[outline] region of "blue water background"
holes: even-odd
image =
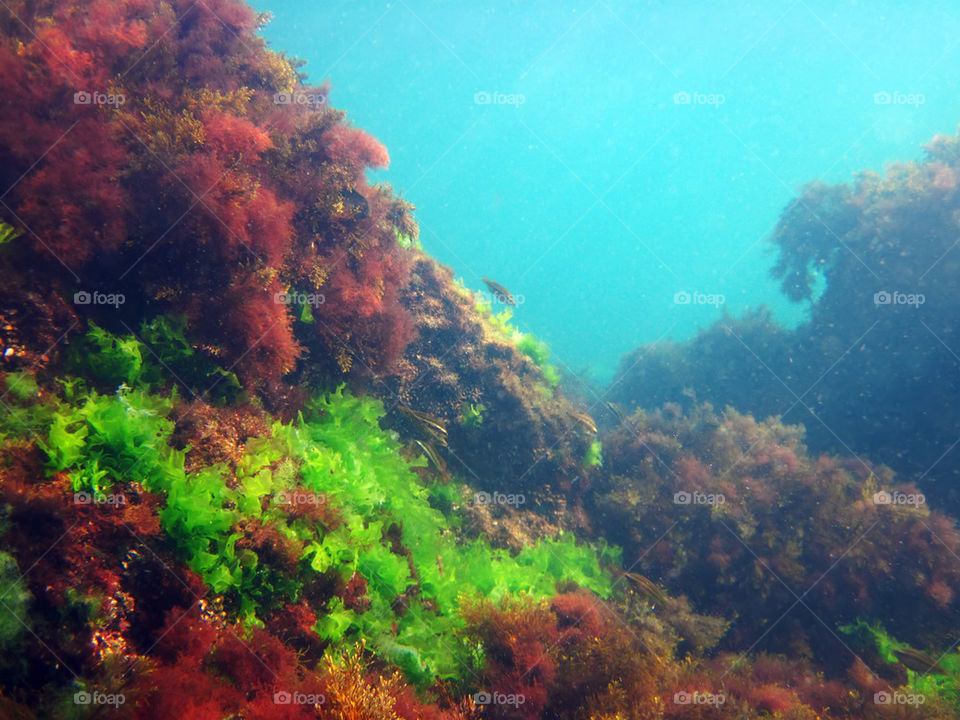
[[[960,13],[948,2],[840,2],[829,0],[741,2],[505,1],[305,2],[301,0],[255,0],[256,9],[274,14],[263,34],[275,49],[305,59],[311,82],[331,81],[331,103],[388,146],[391,168],[375,174],[416,205],[423,247],[476,289],[482,288],[481,276],[494,278],[522,298],[515,324],[547,341],[559,365],[609,380],[622,354],[643,342],[686,338],[721,315],[719,304],[677,304],[677,292],[723,295],[723,309],[735,314],[766,303],[787,326],[802,321],[806,309],[784,301],[768,274],[774,255],[764,239],[799,186],[811,180],[848,181],[861,169],[881,170],[889,161],[921,158],[922,144],[938,133],[954,134],[960,113]]]

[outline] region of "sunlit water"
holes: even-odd
[[[774,0],[762,3],[562,2],[302,2],[298,0],[259,0],[254,6],[275,16],[263,33],[274,47],[307,60],[310,80],[332,82],[331,102],[390,149],[391,167],[379,176],[416,205],[424,247],[477,289],[483,275],[497,280],[523,299],[516,322],[547,341],[560,365],[608,379],[625,350],[663,338],[686,338],[721,315],[765,303],[788,325],[802,320],[805,310],[784,300],[767,274],[773,258],[764,239],[799,186],[816,179],[841,183],[863,169],[881,170],[888,161],[920,158],[922,144],[937,133],[954,133],[960,107],[956,67],[960,19],[947,2],[913,4]]]

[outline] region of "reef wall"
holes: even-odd
[[[776,416],[805,426],[808,445],[816,451],[861,455],[890,466],[908,481],[916,481],[924,492],[956,511],[960,506],[960,455],[956,441],[960,434],[960,389],[956,372],[960,346],[956,318],[960,309],[960,251],[956,246],[959,200],[957,184],[960,162],[957,137],[938,137],[927,146],[924,161],[891,165],[883,176],[863,172],[852,186],[811,184],[785,209],[770,239],[778,254],[773,274],[790,300],[809,304],[810,319],[795,330],[781,329],[763,309],[738,318],[726,317],[688,342],[641,347],[624,358],[611,394],[627,407],[654,408],[667,401],[690,405],[691,398],[763,417]]]

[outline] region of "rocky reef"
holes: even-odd
[[[957,718],[960,655],[943,641],[957,630],[960,539],[951,518],[912,501],[917,492],[866,461],[808,454],[800,429],[698,404],[633,414],[602,425],[566,395],[545,345],[511,327],[509,309],[473,294],[419,248],[413,209],[393,188],[368,181],[367,170],[387,164],[387,150],[329,104],[327,87],[309,85],[298,63],[266,47],[256,33],[264,21],[238,0],[147,2],[141,0],[13,1],[0,8],[0,701],[4,718],[451,720],[462,718]]]
[[[883,175],[863,172],[852,185],[810,184],[786,207],[769,239],[778,256],[772,272],[786,297],[809,308],[809,319],[794,330],[780,327],[765,309],[723,319],[688,342],[641,347],[625,357],[612,395],[627,407],[655,408],[668,401],[690,406],[692,397],[721,409],[727,405],[759,417],[777,416],[806,427],[808,444],[818,452],[855,453],[886,464],[957,513],[960,509],[960,456],[955,445],[960,426],[957,380],[958,251],[956,245],[959,161],[957,137],[938,136],[928,144],[922,161],[892,164]]]

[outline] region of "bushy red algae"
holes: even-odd
[[[409,258],[397,242],[397,233],[417,235],[406,204],[367,182],[364,171],[389,161],[383,147],[326,105],[326,89],[303,86],[291,65],[253,34],[259,20],[247,6],[231,0],[198,4],[94,1],[12,4],[0,19],[6,39],[0,46],[0,89],[6,111],[0,114],[0,182],[6,189],[1,216],[26,232],[13,254],[4,254],[5,277],[29,269],[34,279],[62,298],[85,292],[124,297],[112,316],[95,303],[77,303],[77,315],[109,322],[172,311],[186,316],[191,337],[223,365],[239,372],[251,386],[269,383],[292,370],[305,348],[334,356],[342,367],[354,357],[381,369],[395,361],[413,335],[413,324],[396,299],[409,274]],[[45,319],[57,335],[77,327],[55,311]],[[282,102],[293,93],[311,95],[315,103]],[[15,287],[6,289],[4,304],[17,304]],[[307,306],[315,321],[297,323]]]
[[[957,625],[960,541],[952,519],[923,507],[875,502],[872,493],[897,490],[884,468],[808,454],[796,429],[702,407],[632,417],[603,439],[603,466],[583,467],[596,430],[511,343],[495,336],[449,273],[412,246],[418,232],[409,206],[386,186],[369,184],[365,171],[388,164],[388,150],[328,105],[328,88],[308,86],[290,61],[268,50],[254,32],[263,19],[238,0],[147,2],[143,0],[11,1],[0,12],[0,172],[0,218],[25,232],[0,250],[0,339],[5,370],[42,368],[38,397],[80,392],[66,374],[62,346],[96,323],[122,335],[161,315],[182,317],[191,349],[240,379],[241,392],[219,404],[181,377],[169,379],[184,395],[170,400],[172,437],[190,474],[212,469],[232,488],[241,483],[239,465],[277,420],[293,421],[310,393],[336,379],[436,416],[449,428],[449,466],[480,490],[529,494],[529,508],[465,513],[449,529],[469,552],[468,536],[486,533],[513,550],[561,528],[595,532],[624,545],[626,568],[608,601],[568,582],[546,597],[464,598],[458,631],[475,654],[456,678],[430,678],[415,691],[401,674],[363,645],[334,649],[318,629],[337,607],[341,619],[372,610],[375,586],[360,574],[304,571],[310,560],[285,521],[327,532],[346,523],[336,499],[303,488],[288,457],[269,467],[289,475],[291,492],[313,501],[285,507],[278,516],[238,515],[224,534],[224,545],[277,584],[258,586],[258,623],[188,569],[161,523],[163,507],[131,463],[111,490],[125,499],[114,504],[75,497],[72,478],[45,465],[40,436],[31,435],[29,398],[10,417],[27,430],[22,438],[0,437],[3,568],[15,582],[29,631],[0,661],[0,713],[11,717],[86,712],[72,692],[83,685],[124,701],[111,711],[117,718],[408,720],[483,717],[619,720],[627,718],[902,718],[904,707],[874,702],[909,679],[877,674],[862,658],[836,651],[836,625],[862,619],[896,623],[898,637],[930,649]],[[899,179],[932,199],[956,192],[949,142],[943,140],[930,167]],[[783,247],[799,259],[780,264],[804,296],[801,268],[811,249],[785,238]],[[811,190],[851,228],[859,221],[849,197]],[[415,582],[395,599],[390,612],[425,613]],[[941,698],[931,696],[911,717],[952,717]],[[483,422],[457,423],[464,405],[484,408]],[[866,183],[871,202],[890,203],[890,187]],[[381,530],[407,562],[398,524]],[[816,620],[789,615],[798,595]],[[387,420],[412,439],[416,431],[390,415]],[[434,488],[438,505],[457,494]]]
[[[960,622],[960,607],[951,589],[960,586],[960,534],[953,519],[928,507],[915,487],[895,485],[890,471],[854,460],[809,456],[802,442],[802,429],[768,421],[762,423],[731,410],[719,415],[706,405],[685,416],[672,409],[635,416],[605,439],[607,486],[594,497],[594,514],[609,539],[625,546],[625,560],[674,592],[688,595],[698,608],[735,620],[725,641],[729,647],[745,648],[762,639],[760,648],[787,648],[846,666],[854,658],[837,636],[837,627],[863,617],[895,624],[902,638],[921,645],[937,646]]]

